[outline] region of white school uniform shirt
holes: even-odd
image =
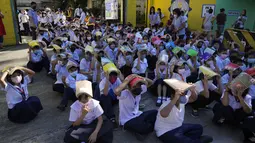
[[[249,93],[247,94],[251,95],[252,99],[255,99],[255,85],[251,85],[250,88]]]
[[[236,110],[242,108],[242,107],[240,103],[241,102],[237,102],[234,96],[233,96],[229,94],[228,96],[229,100],[229,106],[230,106],[234,109],[232,110]],[[251,109],[252,106],[251,101],[252,97],[248,94],[244,97],[244,101]],[[221,98],[222,99],[224,95],[225,91],[224,89],[224,91]]]
[[[182,77],[180,74],[174,73],[173,74],[171,78],[175,79],[186,82],[186,78],[190,75],[190,71],[187,71],[186,69],[185,73],[182,74]]]
[[[104,79],[99,83],[100,94],[103,94],[103,91],[105,87],[106,82],[108,82],[109,82],[108,92],[111,88],[113,91],[121,84],[123,83],[121,81],[118,77],[115,83],[113,84],[111,84],[110,81],[107,81],[106,77],[102,78]]]
[[[160,78],[162,79],[166,79],[167,77],[166,78],[167,71],[167,67],[162,71],[159,69]],[[154,69],[155,79],[154,77],[154,82],[158,79],[156,69]]]
[[[230,74],[226,74],[222,76],[221,79],[222,85],[226,85],[229,81],[230,76],[228,75]]]
[[[136,67],[138,63],[138,58],[136,58],[133,64],[132,73],[137,74],[145,74],[148,67],[147,59],[145,57],[144,59],[140,61],[140,69],[139,71]]]
[[[157,52],[156,48],[153,47],[151,43],[148,43],[147,45],[148,49],[148,53],[149,53],[154,56],[156,56]]]
[[[119,117],[120,125],[123,125],[130,120],[139,116],[144,112],[140,111],[139,110],[139,104],[141,99],[141,95],[148,91],[146,85],[143,85],[141,86],[142,90],[141,94],[135,97],[132,94],[128,89],[126,89],[122,91],[120,96],[118,97],[119,101]]]
[[[88,80],[87,79],[89,78],[86,76],[78,73],[76,76],[76,79],[69,74],[66,79],[66,84],[75,91],[76,89],[76,81]]]
[[[167,132],[177,128],[181,126],[182,126],[184,120],[185,112],[185,106],[188,102],[189,97],[191,96],[191,92],[188,92],[186,96],[186,103],[182,104],[181,102],[180,105],[180,109],[179,109],[175,106],[174,105],[171,111],[168,116],[169,117],[164,118],[161,116],[160,111],[172,101],[170,100],[169,100],[163,103],[160,107],[158,111],[157,118],[155,124],[155,129],[157,137],[159,137]]]
[[[81,24],[84,24],[85,23],[85,19],[86,17],[85,12],[82,12],[81,15],[80,20]]]
[[[85,115],[85,116],[82,122],[82,124],[83,124],[87,125],[91,123],[103,114],[104,112],[98,101],[94,99],[90,99],[87,104],[89,109],[91,110]],[[79,101],[78,100],[74,102],[71,106],[70,114],[69,119],[69,121],[74,122],[82,115],[82,110],[83,104]]]
[[[67,69],[66,70],[66,65],[62,66],[59,64],[58,63],[55,67],[55,70],[57,74],[56,79],[57,77],[57,82],[56,80],[55,84],[63,84],[62,78],[63,76],[68,77],[69,73]]]
[[[22,96],[17,88],[11,84],[7,82],[7,83],[6,87],[3,87],[0,89],[6,92],[6,100],[8,107],[8,109],[10,109],[14,108],[15,105],[23,101]],[[24,77],[24,82],[25,83],[21,84],[20,88],[24,91],[26,97],[26,101],[27,100],[29,96],[28,93],[27,85],[31,82],[31,80],[28,75]]]
[[[91,71],[90,70],[91,65],[91,61],[88,61],[84,58],[83,58],[80,63],[80,70],[87,72]]]
[[[197,94],[199,94],[204,91],[204,87],[202,81],[200,80],[195,83],[196,88],[195,89]],[[218,88],[217,87],[217,86],[214,85],[212,80],[209,80],[208,83],[208,90],[213,91]]]
[[[227,66],[230,62],[229,58],[224,59],[226,60],[221,59],[218,55],[216,58],[216,63],[220,71],[224,71],[226,64]]]
[[[105,51],[106,55],[107,53],[108,58],[111,58],[109,59],[115,63],[117,56],[118,48],[116,48],[113,50],[108,46],[107,46],[104,51]]]

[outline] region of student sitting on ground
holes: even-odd
[[[68,58],[69,54],[65,53],[64,53],[57,55],[58,61],[56,61],[56,62],[52,64],[52,73],[56,75],[56,77],[57,81],[53,84],[53,91],[59,92],[60,93],[64,93],[64,90],[66,83],[65,81],[67,76],[69,75],[69,73],[66,66],[68,61]]]
[[[46,52],[39,43],[39,41],[32,41],[28,43],[29,47],[29,52],[28,50],[29,58],[29,62],[27,63],[27,67],[32,70],[36,72],[40,72],[43,68],[45,68],[47,73],[49,73],[50,61],[49,63],[48,57]]]
[[[224,92],[222,95],[221,99],[221,103],[217,103],[214,107],[213,110],[214,114],[213,121],[214,122],[218,124],[223,124],[224,122],[229,123],[235,125],[239,125],[245,118],[246,117],[251,114],[252,110],[251,97],[248,93],[249,92],[249,88],[245,89],[245,91],[243,87],[233,86],[235,84],[231,84],[232,86],[230,87],[230,81],[226,87]]]
[[[6,93],[6,99],[8,106],[8,119],[13,122],[18,123],[26,123],[34,119],[43,108],[40,101],[38,97],[34,96],[29,96],[27,87],[35,73],[32,71],[26,68],[20,67],[13,67],[11,68],[7,68],[3,71],[3,75],[1,76],[0,83],[1,86]]]
[[[137,53],[138,57],[134,60],[132,71],[133,74],[137,74],[143,77],[146,77],[146,72],[148,67],[147,58],[146,60],[147,52],[147,47],[146,45],[142,45],[142,46],[138,48],[138,52]]]
[[[76,82],[76,96],[78,100],[74,102],[71,106],[70,116],[69,117],[69,121],[73,123],[72,124],[67,131],[64,138],[65,143],[79,143],[84,142],[89,143],[87,142],[93,143],[97,142],[98,143],[112,143],[113,139],[113,128],[111,122],[108,120],[103,120],[102,116],[104,111],[97,100],[93,99],[92,86],[91,82],[86,80],[84,81],[80,81]]]
[[[164,143],[207,143],[212,142],[212,138],[207,136],[202,136],[203,132],[203,128],[201,125],[197,124],[191,124],[183,123],[184,119],[185,111],[185,105],[188,103],[194,102],[197,98],[196,94],[195,87],[190,87],[190,91],[188,91],[185,95],[184,89],[181,89],[184,83],[187,87],[187,83],[174,79],[169,79],[175,82],[175,90],[174,88],[170,86],[171,100],[169,100],[162,104],[158,111],[157,119],[155,125],[155,129],[157,137]],[[166,83],[170,85],[167,81]]]
[[[156,110],[152,110],[146,111],[145,112],[139,111],[139,104],[141,99],[141,95],[147,92],[147,88],[152,85],[152,81],[150,79],[141,77],[137,75],[131,74],[133,75],[128,76],[124,81],[119,87],[115,89],[115,92],[118,97],[119,101],[119,117],[120,123],[124,128],[125,129],[132,132],[136,134],[139,140],[140,140],[144,139],[139,137],[145,137],[142,135],[146,135],[153,131],[156,118],[157,112]]]
[[[119,77],[120,75],[119,71],[117,69],[112,62],[107,64],[111,64],[113,65],[109,67],[111,68],[106,69],[104,65],[105,77],[106,78],[103,78],[99,84],[100,96],[99,98],[98,96],[101,105],[107,118],[111,120],[111,121],[114,125],[114,129],[115,128],[119,127],[116,121],[114,112],[113,107],[114,104],[118,103],[118,101],[114,92],[115,89],[122,83]],[[114,67],[114,71],[113,69]]]
[[[80,63],[80,73],[81,73],[88,77],[88,78],[91,82],[93,79],[93,78],[94,66],[95,63],[93,63],[94,59],[93,60],[94,56],[94,51],[93,47],[89,46],[86,46],[85,51],[85,58],[82,59]]]
[[[74,60],[73,59],[69,59],[69,60],[66,67],[69,73],[65,81],[66,85],[65,89],[64,90],[64,94],[61,101],[60,105],[57,108],[62,111],[64,111],[66,106],[68,105],[68,101],[70,98],[73,102],[77,100],[75,95],[76,85],[75,86],[76,81],[86,80],[88,79],[87,76],[85,76],[79,73],[79,67],[78,63]]]

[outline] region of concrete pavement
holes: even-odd
[[[5,100],[5,96],[4,92],[0,92],[0,143],[62,143],[65,131],[65,130],[70,124],[68,120],[69,116],[69,109],[64,112],[59,112],[56,107],[59,103],[62,96],[52,91],[52,85],[54,81],[46,76],[46,71],[41,72],[36,74],[33,83],[29,85],[29,96],[38,96],[43,104],[44,110],[40,112],[39,116],[31,122],[26,124],[15,124],[9,121],[7,117],[7,112],[8,108]],[[213,115],[211,111],[201,110],[199,118],[193,118],[191,115],[191,108],[186,106],[185,123],[198,123],[203,125],[204,129],[204,134],[213,136],[215,143],[238,143],[242,142],[243,136],[241,130],[231,127],[225,126],[219,127],[212,124],[211,120]],[[1,51],[0,52],[0,69],[3,69],[7,65],[12,65],[25,66],[27,62],[27,45],[18,45],[20,46],[9,47]],[[130,133],[121,129],[114,132],[114,143],[139,143],[134,136]],[[155,109],[155,99],[152,95],[148,93],[143,96],[142,103],[146,105],[145,110],[151,109]],[[143,143],[160,143],[160,141],[156,138],[155,133],[151,133]],[[116,105],[116,115],[118,115],[118,110]],[[70,100],[69,104],[70,106],[71,102]],[[51,53],[51,50],[48,51]]]

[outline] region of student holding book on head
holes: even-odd
[[[214,106],[213,110],[214,114],[213,121],[214,122],[218,124],[222,124],[225,122],[236,125],[240,124],[244,119],[246,117],[252,112],[251,96],[248,94],[250,85],[251,85],[251,81],[250,83],[251,78],[248,74],[242,73],[232,81],[229,82],[224,91],[221,98],[221,103],[218,103]]]
[[[222,90],[221,77],[216,73],[209,68],[208,68],[204,66],[200,66],[199,69],[200,72],[199,77],[200,80],[195,83],[196,87],[196,91],[198,96],[198,99],[194,102],[191,104],[192,108],[192,116],[197,117],[199,116],[198,109],[207,107],[208,105],[214,101],[220,101],[220,96],[222,92]],[[213,78],[215,77],[217,82],[217,87],[213,82]]]
[[[147,88],[151,86],[153,82],[150,79],[146,78],[145,78],[134,74],[130,75],[124,80],[122,84],[118,86],[115,90],[116,95],[119,100],[119,117],[120,123],[123,127],[125,129],[129,131],[134,132],[138,140],[143,140],[145,136],[151,132],[153,132],[157,113],[157,110],[153,110],[145,111],[146,112],[139,111],[139,107],[141,99],[142,93],[143,95],[146,91],[147,93]]]
[[[185,106],[187,103],[191,103],[195,101],[197,97],[196,95],[195,86],[176,79],[167,79],[163,81],[168,85],[169,85],[171,93],[171,100],[167,101],[161,105],[158,112],[157,119],[155,125],[155,129],[157,137],[164,143],[172,143],[170,142],[177,143],[207,143],[212,142],[212,138],[208,136],[202,136],[203,132],[203,128],[201,125],[197,124],[189,124],[183,123],[184,119],[185,111]]]
[[[8,106],[8,119],[13,122],[16,123],[26,123],[34,119],[43,108],[42,106],[39,98],[35,96],[31,96],[29,97],[28,93],[28,89],[27,87],[35,73],[35,72],[29,69],[22,67],[8,67],[3,70],[3,73],[0,80],[1,89],[3,89],[6,93],[6,99]]]

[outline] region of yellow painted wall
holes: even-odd
[[[136,0],[127,0],[126,3],[127,1],[126,14],[126,22],[129,22],[132,23],[135,27],[136,23]]]
[[[15,45],[16,43],[16,38],[14,28],[13,17],[11,7],[11,0],[0,0],[0,8],[5,17],[4,16],[3,22],[5,27],[6,33],[6,35],[4,37],[4,45]]]
[[[190,6],[192,9],[193,10],[189,13],[188,24],[190,29],[193,30],[201,30],[202,20],[201,16],[202,10],[202,5],[205,4],[216,4],[216,0],[190,0]],[[165,16],[165,18],[163,20],[164,24],[166,24],[168,19],[169,19],[170,11],[169,13],[168,9],[171,5],[171,0],[148,0],[148,13],[149,15],[149,10],[151,6],[154,6],[156,9],[157,11],[157,8],[161,8],[162,11]],[[149,25],[149,19],[147,22],[147,25]]]
[[[201,18],[202,9],[202,5],[205,4],[215,4],[216,6],[216,0],[190,0],[190,6],[192,9],[193,10],[189,13],[188,22],[189,28],[192,30],[201,30],[201,27],[203,18]]]

